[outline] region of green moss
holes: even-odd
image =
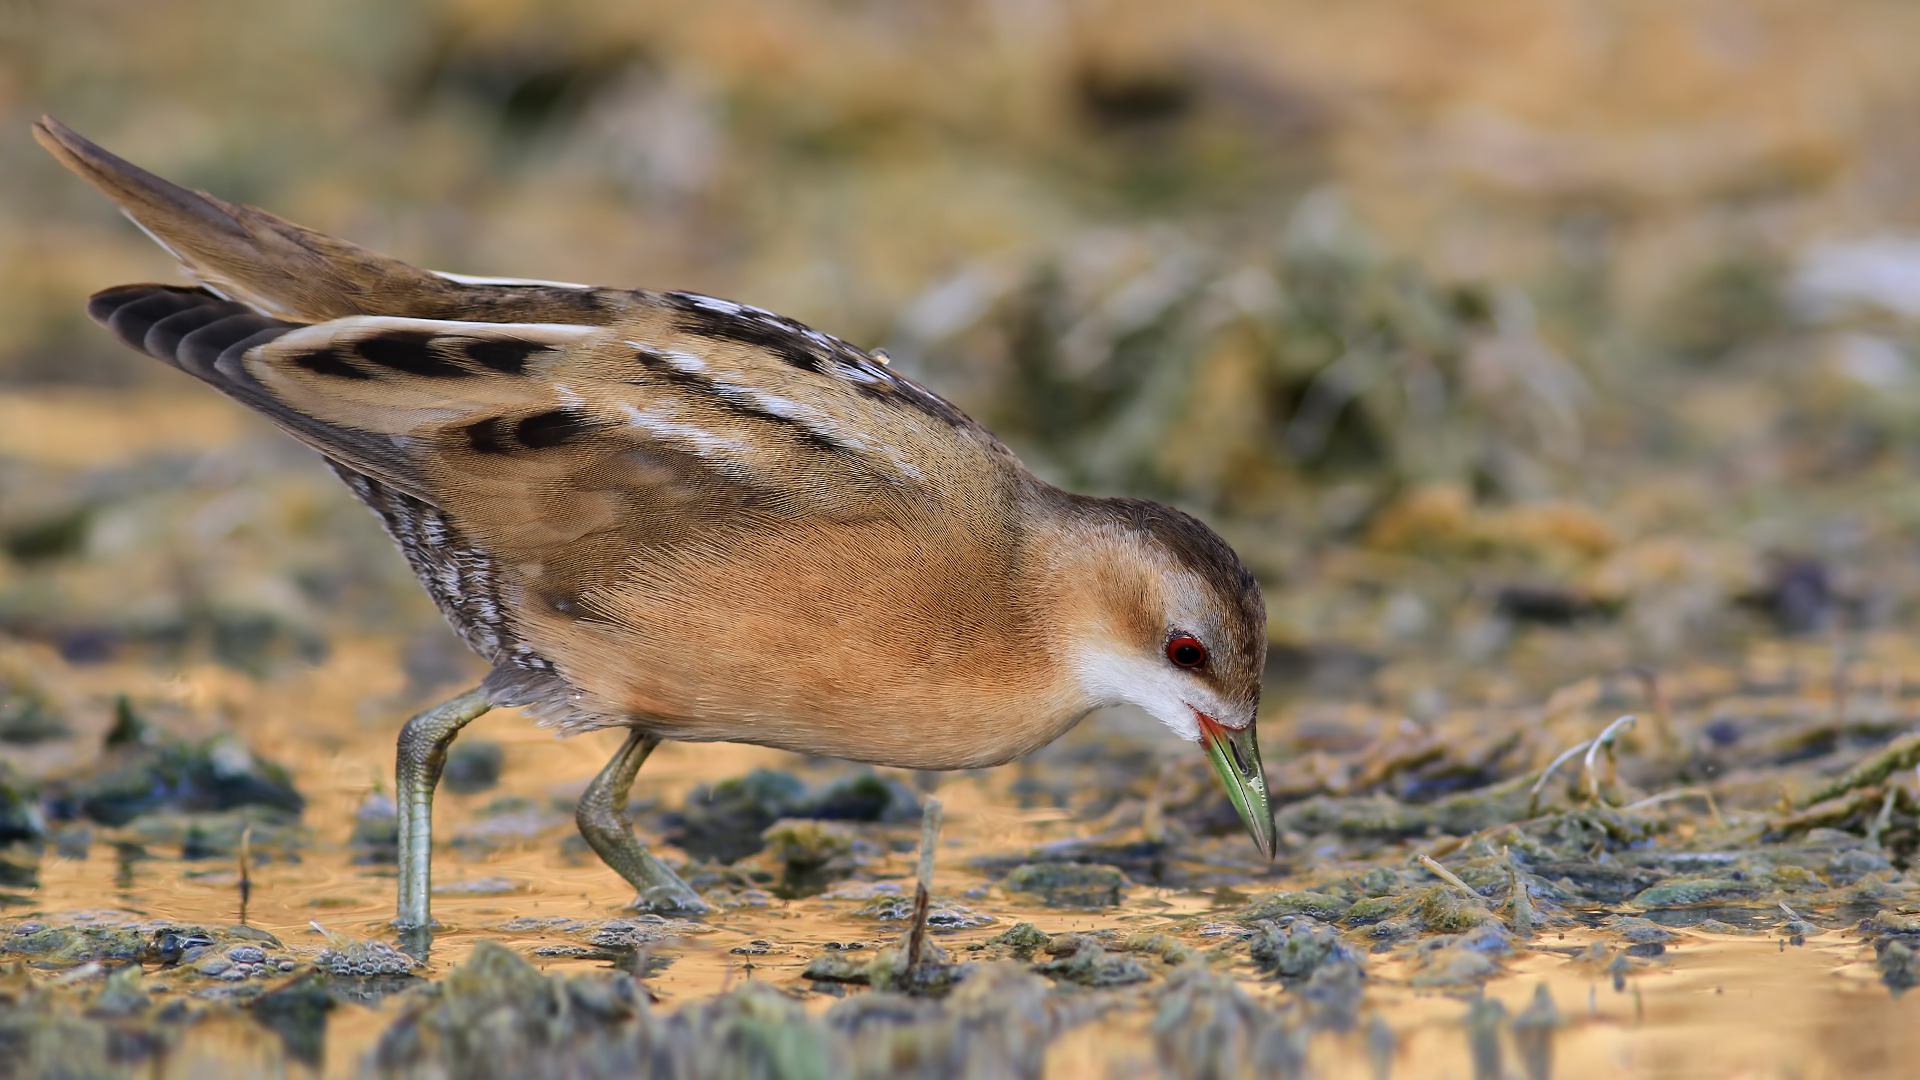
[[[126,927],[91,926],[75,928],[57,928],[38,923],[24,923],[15,925],[13,933],[0,940],[0,947],[7,952],[33,958],[39,963],[62,967],[73,966],[92,961],[124,961],[141,959],[148,949],[149,935],[138,929]]]
[[[1403,906],[1403,901],[1395,897],[1382,896],[1365,898],[1354,903],[1347,909],[1343,921],[1353,926],[1375,923],[1390,917],[1394,912]]]
[[[760,851],[763,845],[762,834],[779,819],[804,802],[807,789],[804,781],[790,773],[776,770],[758,769],[742,777],[731,778],[714,785],[696,787],[689,796],[676,824],[669,832],[669,838],[695,858],[730,863]]]
[[[1307,922],[1297,922],[1283,929],[1272,923],[1262,924],[1249,944],[1249,955],[1262,970],[1285,979],[1306,978],[1325,965],[1332,963],[1356,963],[1359,956],[1342,941],[1333,928]]]
[[[1766,880],[1775,887],[1795,891],[1827,888],[1827,883],[1823,881],[1812,871],[1804,867],[1793,865],[1779,865],[1766,872]]]
[[[1353,904],[1340,897],[1314,892],[1293,892],[1281,891],[1259,897],[1233,915],[1236,921],[1248,923],[1290,915],[1305,915],[1325,921],[1333,921],[1343,917]]]
[[[1400,890],[1402,886],[1399,876],[1391,868],[1376,866],[1349,880],[1350,887],[1364,897],[1378,897]]]
[[[1411,899],[1410,908],[1430,931],[1449,933],[1463,932],[1491,919],[1492,915],[1482,906],[1470,902],[1449,886],[1435,885],[1419,891]]]
[[[1750,896],[1762,890],[1752,881],[1723,878],[1702,878],[1666,881],[1645,890],[1633,899],[1634,903],[1643,907],[1661,907],[1693,905],[1723,898]]]
[[[855,841],[853,834],[843,826],[832,823],[809,820],[783,819],[770,827],[761,835],[767,846],[764,852],[780,863],[782,878],[776,893],[784,898],[795,898],[816,894],[851,871],[856,863],[853,856]]]
[[[1109,953],[1098,943],[1090,938],[1072,935],[1074,947],[1070,955],[1054,961],[1034,965],[1033,971],[1059,981],[1064,981],[1091,988],[1103,988],[1146,981],[1152,977],[1137,961],[1128,956]],[[1057,949],[1061,943],[1058,939],[1054,945]]]
[[[1009,947],[1015,956],[1021,959],[1028,959],[1037,951],[1047,949],[1051,943],[1051,938],[1030,923],[1023,922],[1017,924],[993,938],[989,939],[988,944],[997,944]]]
[[[1089,907],[1111,907],[1119,904],[1122,889],[1129,884],[1120,870],[1110,866],[1069,863],[1041,863],[1024,865],[1013,870],[1001,883],[1009,890],[1033,894],[1050,906]]]
[[[870,981],[869,961],[859,961],[843,952],[827,952],[815,957],[802,973],[802,977],[809,980],[867,985]]]
[[[1416,987],[1449,987],[1477,985],[1499,972],[1498,964],[1484,954],[1466,949],[1448,948],[1434,951],[1426,955],[1420,970],[1413,975],[1410,983]]]
[[[46,830],[38,804],[37,786],[15,772],[6,761],[0,759],[0,846],[22,841],[35,841],[44,837]]]
[[[1151,955],[1169,964],[1179,965],[1199,955],[1194,949],[1173,936],[1161,933],[1131,935],[1125,942],[1125,946],[1129,951]]]
[[[67,736],[71,733],[64,720],[46,695],[26,680],[0,671],[0,743],[30,744]]]

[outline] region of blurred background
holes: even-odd
[[[283,0],[0,0],[0,846],[0,914],[116,907],[199,924],[227,911],[250,858],[254,920],[311,953],[308,920],[382,936],[392,905],[392,738],[401,718],[480,675],[371,517],[308,450],[191,379],[121,347],[82,312],[95,289],[181,276],[166,255],[33,143],[27,125],[44,112],[160,174],[438,270],[704,292],[756,304],[875,349],[982,420],[1056,484],[1176,503],[1225,533],[1266,586],[1271,644],[1263,738],[1286,854],[1259,859],[1199,755],[1141,716],[1102,716],[1025,761],[978,776],[871,776],[755,748],[666,746],[647,766],[632,812],[727,916],[728,936],[653,979],[683,999],[733,985],[735,953],[794,988],[809,952],[900,930],[879,891],[810,897],[809,873],[905,878],[918,788],[948,802],[941,910],[1085,928],[1004,884],[1042,864],[1084,862],[1134,889],[1126,921],[1235,910],[1251,889],[1376,865],[1355,897],[1443,895],[1405,863],[1417,843],[1502,890],[1521,878],[1480,832],[1524,817],[1542,825],[1512,841],[1565,903],[1605,907],[1674,871],[1651,843],[1753,857],[1697,895],[1751,897],[1740,879],[1834,890],[1768,893],[1838,925],[1912,899],[1920,815],[1904,776],[1780,823],[1772,819],[1920,719],[1920,5],[1909,0]],[[613,731],[560,740],[507,711],[463,734],[441,798],[436,911],[462,931],[442,962],[485,933],[550,958],[548,930],[587,935],[632,895],[573,835],[574,799],[618,743]],[[1835,973],[1865,951],[1816,946],[1707,953],[1706,981],[1648,980],[1648,1016],[1695,1027],[1659,1045],[1748,1054],[1771,1076],[1795,1039],[1859,1055],[1846,1076],[1911,1059]],[[1633,710],[1654,720],[1624,737],[1619,789],[1525,782]],[[1641,1029],[1641,985],[1614,996],[1588,1036]],[[1597,962],[1565,965],[1560,1002],[1594,1009]],[[1560,1060],[1618,1071],[1624,1053],[1589,1042]],[[1902,944],[1881,960],[1894,991],[1920,979]],[[1762,958],[1777,995],[1706,995],[1760,972]],[[1871,849],[1793,855],[1783,835]],[[1451,1016],[1408,1056],[1461,1043]],[[1438,1015],[1432,998],[1393,1018],[1401,1033]],[[385,1022],[355,1021],[333,1038],[371,1040]],[[48,1027],[61,1069],[81,1042]],[[866,818],[829,803],[858,788]],[[1779,919],[1771,904],[1713,918]]]
[[[31,142],[26,125],[43,111],[166,176],[441,270],[703,291],[778,310],[894,359],[988,424],[1048,479],[1082,490],[1163,498],[1216,523],[1256,569],[1269,593],[1275,695],[1359,698],[1421,720],[1459,701],[1515,701],[1592,672],[1726,654],[1771,635],[1871,635],[1911,619],[1919,596],[1920,224],[1920,8],[1894,0],[1372,0],[1342,4],[1237,0],[711,0],[697,4],[440,0],[243,3],[236,0],[3,0],[0,15],[0,656],[17,683],[49,664],[214,662],[258,677],[323,660],[356,636],[400,645],[409,703],[474,672],[371,520],[308,453],[177,373],[125,351],[83,317],[84,297],[109,284],[178,278],[168,258]]]

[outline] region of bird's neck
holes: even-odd
[[[1070,501],[1050,515],[1037,517],[1025,567],[1031,618],[1041,639],[1047,641],[1052,662],[1076,687],[1078,713],[1116,703],[1101,682],[1088,676],[1100,658],[1130,651],[1130,643],[1152,638],[1161,630],[1154,625],[1156,565],[1133,532],[1102,521],[1097,500],[1071,495]]]

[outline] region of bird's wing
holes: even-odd
[[[790,323],[707,298],[672,294],[641,304],[616,325],[515,324],[357,316],[307,326],[270,319],[200,290],[148,285],[107,290],[91,300],[89,312],[127,342],[212,384],[351,470],[440,510],[469,538],[501,560],[573,567],[563,578],[591,577],[621,562],[736,528],[766,529],[782,521],[923,520],[947,516],[992,495],[976,487],[999,472],[988,460],[1007,451],[948,403],[849,346]]]
[[[711,568],[756,550],[817,551],[878,529],[928,553],[946,549],[955,531],[1003,523],[1011,456],[995,438],[941,398],[848,344],[763,310],[705,296],[460,277],[427,271],[170,183],[116,158],[49,119],[35,133],[64,163],[118,202],[132,219],[176,255],[205,289],[147,285],[110,289],[91,299],[88,312],[128,343],[209,382],[323,453],[381,517],[448,618],[500,670],[553,671],[539,626],[574,618],[623,626],[645,617],[608,587],[693,562]],[[512,691],[521,700],[551,700],[568,692],[537,680]]]
[[[513,499],[589,484],[606,487],[608,461],[667,463],[708,497],[766,518],[859,518],[912,512],[926,494],[955,498],[970,456],[1006,454],[997,441],[941,398],[847,344],[750,307],[684,294],[649,297],[611,327],[356,316],[308,325],[273,319],[199,289],[137,284],[106,290],[90,300],[89,313],[126,342],[216,386],[338,462],[479,525],[511,520]],[[653,470],[631,474],[635,486],[668,482]],[[537,514],[566,521],[578,515]]]
[[[464,277],[423,270],[256,210],[183,188],[114,156],[49,117],[35,124],[36,138],[64,164],[117,202],[126,214],[180,260],[207,291],[141,285],[109,290],[91,300],[89,312],[128,342],[217,385],[341,463],[423,501],[455,500],[478,474],[523,468],[531,450],[560,450],[554,460],[583,458],[633,442],[688,457],[715,480],[768,491],[763,506],[812,513],[924,481],[911,457],[1006,451],[991,435],[941,398],[844,342],[758,308],[704,296]],[[519,453],[480,454],[481,446],[518,447]],[[520,424],[542,446],[519,444]]]

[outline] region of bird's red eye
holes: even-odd
[[[1166,651],[1168,658],[1178,666],[1186,668],[1196,668],[1201,666],[1207,661],[1207,651],[1199,641],[1191,637],[1182,636],[1174,639],[1167,644]]]

